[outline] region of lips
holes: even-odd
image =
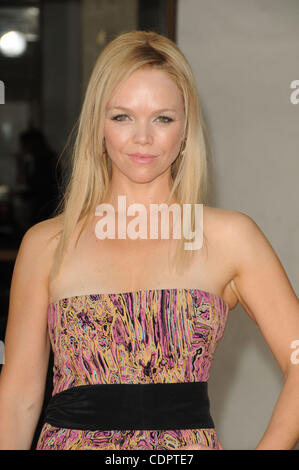
[[[154,158],[157,156],[150,154],[135,153],[133,154],[129,154],[129,156],[134,157],[149,158]]]
[[[143,154],[138,153],[134,154],[129,154],[129,157],[134,161],[138,163],[148,163],[152,162],[155,158],[157,158],[156,156],[149,154]]]

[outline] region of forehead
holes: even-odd
[[[182,105],[183,98],[180,90],[174,81],[166,71],[153,68],[142,68],[135,71],[112,91],[109,102],[109,105],[118,105],[120,101],[124,104],[123,100],[132,102],[145,101],[154,105],[156,102],[168,104],[170,100],[173,104]]]

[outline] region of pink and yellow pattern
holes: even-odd
[[[223,334],[229,311],[229,306],[220,296],[198,289],[173,288],[175,289],[153,289],[113,294],[85,294],[61,299],[49,305],[48,314],[49,335],[54,356],[52,396],[71,387],[82,385],[124,383],[129,384],[164,383],[208,381],[214,352]],[[84,450],[88,449],[101,450],[170,450],[186,445],[200,443],[215,449],[219,449],[219,442],[214,428],[198,429],[152,430],[125,430],[94,431],[57,428],[44,422],[35,450]]]

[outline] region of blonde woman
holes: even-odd
[[[54,352],[53,389],[36,449],[155,450],[193,449],[198,450],[223,449],[209,407],[208,382],[214,351],[223,334],[229,313],[240,301],[247,313],[260,328],[284,375],[285,382],[268,427],[256,449],[292,449],[298,438],[298,368],[290,359],[290,345],[299,335],[299,307],[298,300],[284,270],[270,244],[254,221],[243,213],[209,207],[205,204],[208,178],[204,128],[196,85],[189,63],[176,45],[168,39],[153,32],[133,31],[119,36],[108,44],[97,60],[90,78],[80,117],[70,173],[63,199],[55,217],[36,224],[25,233],[18,253],[11,284],[9,315],[5,341],[5,359],[0,382],[0,449],[29,449],[42,408],[50,347]],[[202,227],[201,245],[196,249],[185,249],[186,237],[167,237],[165,222],[160,213],[158,237],[151,236],[150,212],[155,203],[178,208],[189,207],[189,226],[194,234]],[[183,210],[170,217],[170,232],[184,220]],[[137,237],[136,214],[138,208],[142,236]]]

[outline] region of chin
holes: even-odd
[[[128,166],[124,166],[124,168],[115,165],[112,171],[119,173],[127,178],[134,183],[138,183],[143,184],[152,182],[153,180],[161,175],[163,171],[157,171],[157,169],[150,168],[148,165],[146,168],[141,165],[136,168],[128,168]]]
[[[132,182],[137,183],[143,184],[152,182],[153,180],[159,176],[159,175],[146,174],[142,175],[132,174],[126,174],[127,178],[131,180]]]

